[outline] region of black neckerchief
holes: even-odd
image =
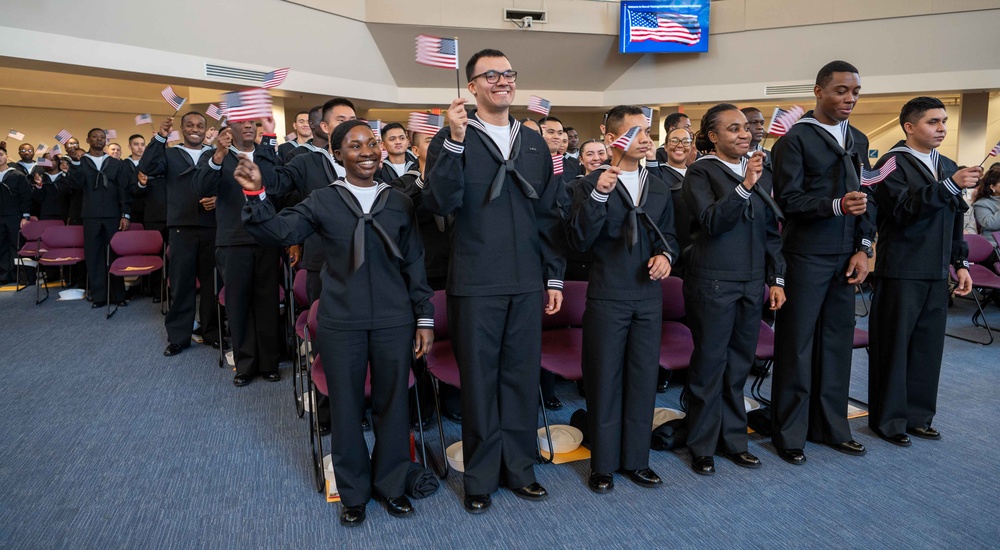
[[[835,151],[840,155],[842,160],[846,160],[848,165],[853,168],[847,172],[854,176],[849,178],[847,185],[848,191],[856,191],[860,190],[860,174],[861,166],[860,162],[855,163],[853,159],[853,155],[854,139],[849,122],[846,120],[839,123],[844,129],[845,142],[843,148],[825,128],[825,126],[813,117],[813,111],[808,111],[796,124],[804,123],[812,126],[817,133],[829,144],[833,146]]]
[[[654,222],[643,209],[648,197],[648,171],[640,165],[638,178],[639,182],[639,205],[633,203],[631,196],[625,188],[620,179],[615,187],[624,205],[628,209],[626,229],[626,248],[631,253],[639,239],[639,221],[641,221],[648,231],[654,233],[664,247],[668,246],[667,241]],[[607,170],[610,165],[603,165],[597,170]]]
[[[370,223],[385,245],[396,258],[403,260],[401,252],[386,230],[374,219],[375,215],[382,211],[391,193],[387,192],[392,187],[384,183],[379,183],[376,199],[369,213],[364,213],[358,201],[346,186],[346,182],[342,178],[329,184],[336,190],[351,212],[357,217],[358,221],[354,231],[352,246],[353,252],[352,256],[351,273],[356,272],[365,261],[365,224]]]
[[[520,132],[520,122],[510,117],[511,145],[507,160],[490,136],[484,125],[478,118],[474,112],[468,122],[468,126],[479,132],[481,140],[486,144],[486,148],[494,159],[500,166],[491,183],[489,201],[495,200],[501,193],[506,176],[509,174],[529,199],[538,199],[537,192],[516,169],[516,160],[519,154],[521,137]]]

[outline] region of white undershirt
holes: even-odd
[[[195,149],[182,146],[178,146],[178,148],[185,152],[191,157],[193,164],[197,165],[197,164],[203,151],[203,148]]]
[[[482,123],[488,134],[498,147],[505,160],[509,160],[511,138],[510,125],[496,126],[482,121]]]
[[[248,152],[244,151],[240,151],[240,156],[244,155],[249,159],[247,160],[253,161],[254,155],[254,151],[252,150]]]
[[[728,167],[734,173],[741,178],[745,177],[744,169],[741,163],[731,163],[724,161],[721,158],[718,160]]]
[[[677,172],[681,175],[684,176],[686,175],[687,167],[682,168],[678,168],[668,164],[669,168]]]
[[[137,167],[139,163],[139,161],[138,159],[134,159],[131,157],[127,157],[127,160],[131,161],[135,167]]]
[[[389,163],[393,168],[396,174],[402,176],[406,171],[406,163],[404,159],[404,162],[399,164],[393,163]]]
[[[378,194],[379,187],[377,184],[370,187],[359,187],[345,181],[346,187],[359,202],[364,213],[369,213],[375,201]]]
[[[93,161],[98,171],[100,171],[102,167],[103,163],[109,156],[106,154],[99,157],[96,157],[88,153],[85,155]]]
[[[915,150],[911,148],[909,148],[911,154],[923,162],[924,165],[927,166],[930,171],[930,173],[937,177],[936,167],[933,162],[931,158],[931,152],[923,153]]]
[[[61,172],[56,172],[58,173],[52,174],[48,173],[46,174],[49,178],[51,183],[57,180],[62,174]]]
[[[6,175],[6,174],[12,170],[12,168],[8,167],[8,168],[1,171],[0,172],[0,181],[2,181]]]
[[[28,163],[21,162],[21,164],[25,169],[29,176],[34,169],[38,162]]]
[[[633,205],[638,205],[640,196],[639,179],[639,170],[628,172],[623,170],[618,177],[622,184],[628,192],[632,200]]]
[[[841,147],[845,147],[845,137],[844,133],[843,128],[840,123],[836,123],[832,125],[823,124],[817,120],[817,124],[826,130],[837,142]]]

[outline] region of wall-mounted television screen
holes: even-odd
[[[620,31],[619,52],[624,53],[683,53],[708,51],[710,0],[623,0],[620,4]]]

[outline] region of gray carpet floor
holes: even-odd
[[[849,457],[815,445],[807,446],[808,464],[799,468],[780,461],[769,441],[752,435],[750,449],[765,462],[761,470],[743,470],[720,458],[717,475],[708,479],[691,473],[687,453],[652,452],[651,465],[666,481],[659,489],[643,489],[619,477],[615,491],[598,497],[586,489],[587,462],[537,467],[538,478],[553,494],[545,503],[527,503],[502,490],[489,513],[473,517],[463,511],[461,478],[453,473],[435,495],[415,502],[416,515],[405,519],[390,518],[376,503],[369,505],[369,520],[359,529],[344,529],[337,524],[339,505],[329,504],[311,487],[306,422],[294,414],[288,363],[282,366],[283,381],[233,388],[229,370],[216,368],[216,350],[198,345],[173,358],[162,357],[165,335],[158,306],[140,298],[108,320],[85,302],[48,302],[36,307],[32,292],[0,293],[0,419],[0,547],[5,548],[368,548],[476,547],[559,548],[640,547],[701,548],[986,548],[1000,545],[998,433],[999,342],[988,348],[947,338],[936,425],[945,436],[939,443],[917,440],[906,450],[876,439],[862,418],[851,421],[857,439],[870,448],[867,457]],[[572,411],[584,406],[572,383],[560,382],[556,392],[567,406],[551,415],[556,423],[567,423]],[[856,350],[851,395],[866,399],[867,356]],[[952,310],[949,329],[970,334],[971,303],[961,299]],[[679,385],[657,398],[657,406],[677,407]],[[448,442],[459,439],[459,425],[444,421]],[[1000,313],[992,307],[990,321],[1000,326]],[[431,430],[428,442],[436,445],[436,430]]]

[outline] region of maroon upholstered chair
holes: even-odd
[[[111,277],[146,276],[162,269],[164,264],[164,249],[162,236],[159,231],[151,230],[130,230],[116,232],[110,241],[108,257],[110,261],[112,251],[117,257],[110,264],[107,278],[108,306],[107,318],[111,317],[118,309],[117,303],[112,310],[111,287]],[[161,304],[163,297],[163,288],[161,284],[160,292]]]
[[[686,316],[683,292],[683,279],[671,276],[661,279],[663,312],[660,353],[660,367],[669,371],[685,369],[690,366],[690,361],[694,348],[693,337],[689,328],[680,321]]]
[[[568,380],[577,381],[582,379],[583,316],[586,306],[587,281],[565,281],[563,291],[563,301],[561,310],[553,315],[543,315],[541,368]]]
[[[993,245],[985,238],[976,234],[964,234],[965,239],[969,247],[969,273],[973,282],[973,291],[969,294],[977,306],[977,310],[973,313],[972,320],[973,325],[984,329],[987,334],[987,340],[978,340],[947,333],[945,335],[958,339],[982,345],[990,345],[994,341],[993,330],[987,322],[983,308],[983,302],[989,303],[1000,289],[1000,277],[986,266],[992,258],[994,253]],[[957,282],[957,273],[954,267],[949,267],[952,280]],[[981,293],[983,297],[981,301],[979,296]]]
[[[40,299],[40,286],[46,286],[42,284],[43,276],[42,271],[38,268],[37,263],[44,251],[41,239],[43,232],[50,227],[59,227],[64,225],[63,220],[42,220],[32,219],[19,230],[25,244],[18,250],[17,254],[20,259],[17,263],[15,281],[18,292],[26,288],[19,285],[21,267],[24,260],[28,259],[36,261],[36,306],[49,297],[48,288],[44,299]]]
[[[72,266],[84,261],[84,247],[83,226],[54,226],[46,228],[42,233],[41,240],[41,246],[42,254],[38,261],[39,266],[58,266],[60,270],[60,278],[65,282],[65,278],[63,271],[65,266]],[[40,302],[36,297],[36,304]]]

